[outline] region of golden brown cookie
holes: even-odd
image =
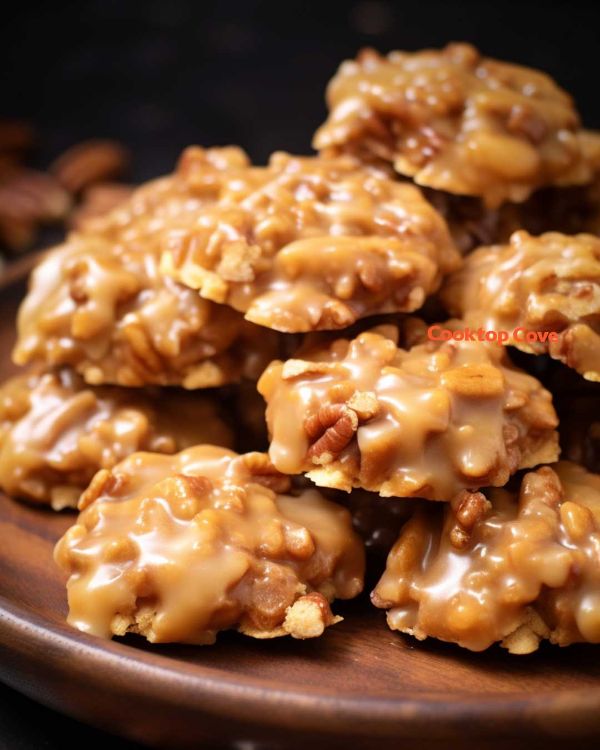
[[[352,529],[348,511],[324,499],[316,490],[305,491],[295,497],[289,495],[290,479],[275,471],[264,453],[241,454],[204,444],[170,457],[147,453],[134,454],[110,471],[99,471],[81,500],[79,520],[56,545],[55,560],[68,573],[69,621],[75,628],[104,637],[135,632],[154,642],[214,643],[218,631],[233,628],[259,639],[289,634],[298,639],[320,636],[325,628],[341,619],[332,615],[329,604],[334,598],[353,598],[363,586],[364,548]]]
[[[14,377],[0,387],[0,487],[9,495],[51,505],[56,509],[75,507],[79,496],[99,469],[109,469],[132,453],[141,450],[171,454],[198,443],[209,440],[219,445],[232,446],[233,436],[220,415],[214,399],[202,394],[191,394],[175,389],[135,390],[116,387],[87,387],[78,375],[64,369],[53,373],[32,373]]]
[[[318,345],[290,360],[272,363],[259,380],[258,389],[267,402],[267,421],[271,437],[270,458],[278,469],[288,474],[303,472],[318,485],[347,490],[357,486],[389,497],[420,497],[445,501],[462,490],[490,485],[503,486],[515,470],[558,459],[557,420],[550,395],[536,379],[511,366],[499,345],[476,341],[429,341],[404,349],[397,346],[394,326],[382,326],[351,339],[341,338]]]
[[[571,98],[548,76],[538,71],[484,57],[472,45],[451,44],[441,50],[425,50],[413,53],[395,51],[384,57],[373,50],[363,50],[355,61],[345,61],[328,86],[329,117],[314,137],[316,149],[351,152],[368,161],[379,159],[393,164],[396,171],[415,180],[418,184],[453,193],[480,197],[491,207],[506,201],[524,201],[535,189],[553,184],[582,184],[591,180],[593,171],[582,143],[579,117]]]
[[[436,291],[444,274],[458,267],[459,258],[444,221],[413,185],[398,183],[383,170],[364,166],[351,157],[332,158],[298,157],[276,152],[264,168],[236,165],[219,177],[223,181],[214,201],[198,211],[195,221],[185,226],[173,222],[166,235],[161,270],[177,281],[199,291],[201,296],[243,312],[248,321],[281,331],[292,332],[345,328],[364,316],[382,313],[417,310],[428,295]],[[177,171],[181,179],[192,179],[193,174],[202,173],[203,152],[199,149],[187,149]]]
[[[600,535],[600,476],[567,461],[525,474],[518,493],[500,489],[460,495],[444,507],[422,504],[403,529],[387,560],[387,568],[372,595],[374,605],[388,610],[388,626],[421,639],[432,637],[455,643],[478,652],[497,642],[514,654],[531,653],[543,638],[562,646],[581,641],[600,642],[600,567],[597,560]]]
[[[212,149],[203,151],[198,166],[203,174],[195,179],[177,172],[138,188],[130,199],[107,215],[86,221],[84,232],[71,234],[66,243],[50,252],[33,273],[28,294],[19,312],[17,345],[13,354],[16,364],[39,362],[46,366],[71,365],[91,384],[109,383],[128,386],[157,385],[181,385],[189,389],[213,387],[238,380],[242,374],[255,379],[278,350],[278,336],[255,327],[230,308],[214,304],[162,274],[158,268],[166,232],[196,221],[200,207],[214,200],[220,186],[219,175],[246,158],[236,149]]]
[[[467,257],[463,268],[449,279],[442,292],[442,299],[451,313],[462,317],[471,327],[508,332],[507,342],[523,351],[535,354],[545,353],[571,367],[590,380],[600,380],[600,238],[583,234],[571,236],[550,232],[535,238],[524,231],[513,234],[508,245],[481,248]]]

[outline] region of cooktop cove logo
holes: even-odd
[[[534,331],[521,326],[516,328],[511,332],[501,329],[486,329],[481,327],[476,329],[468,327],[460,328],[446,328],[438,324],[429,326],[427,333],[428,339],[434,341],[476,341],[497,343],[501,345],[510,342],[536,343],[559,342],[558,332],[553,331]]]

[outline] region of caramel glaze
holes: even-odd
[[[436,291],[444,274],[458,267],[459,257],[444,221],[414,186],[397,182],[384,170],[363,165],[351,157],[332,158],[298,157],[276,152],[265,168],[237,164],[221,177],[220,191],[212,202],[201,208],[191,224],[174,221],[166,234],[161,269],[175,280],[199,291],[201,297],[229,305],[245,314],[246,320],[281,331],[292,332],[343,328],[370,314],[418,310],[428,295]],[[198,149],[187,149],[177,169],[181,179],[194,180],[202,171],[203,152]]]
[[[147,385],[182,385],[188,389],[213,387],[238,380],[243,375],[255,380],[269,360],[278,353],[279,336],[255,327],[230,308],[204,300],[197,293],[162,275],[158,266],[166,232],[195,223],[201,207],[214,200],[222,175],[241,159],[238,149],[212,149],[201,152],[197,160],[203,176],[194,181],[179,172],[140,187],[126,202],[107,215],[86,221],[83,232],[70,234],[65,244],[51,251],[33,273],[28,294],[18,316],[18,340],[12,357],[18,365],[37,362],[47,366],[69,365],[77,369],[89,384]]]
[[[267,420],[271,438],[269,457],[280,471],[291,474],[303,472],[317,484],[349,491],[354,487],[361,487],[387,496],[448,500],[463,489],[504,485],[515,470],[558,459],[557,419],[549,392],[534,378],[511,366],[504,356],[501,347],[476,341],[426,342],[405,350],[397,346],[394,326],[384,326],[350,340],[343,338],[310,349],[295,359],[270,364],[257,385],[267,404]]]
[[[562,462],[551,467],[545,466],[525,475],[517,493],[501,488],[464,496],[442,507],[423,504],[406,524],[388,558],[386,570],[371,596],[375,605],[388,610],[388,626],[422,639],[428,636],[452,642],[478,652],[498,642],[512,653],[530,653],[543,638],[562,646],[581,641],[600,643],[600,477],[571,462]]]
[[[233,436],[220,415],[214,399],[177,390],[132,390],[115,387],[88,387],[74,372],[65,369],[45,374],[34,372],[12,378],[0,388],[0,487],[9,495],[51,505],[56,509],[75,506],[79,496],[99,469],[110,468],[136,450],[146,450],[169,454],[207,440],[226,447],[232,444]]]
[[[581,130],[579,117],[570,96],[542,72],[484,57],[469,44],[451,44],[441,50],[425,50],[413,53],[395,51],[384,57],[373,50],[363,50],[356,60],[344,62],[328,87],[329,118],[314,136],[314,146],[321,151],[350,152],[368,161],[379,159],[392,163],[397,172],[414,179],[418,184],[456,194],[478,196],[492,208],[507,200],[518,202],[525,200],[535,189],[553,184],[584,184],[593,178],[593,168],[587,157],[587,133]]]
[[[339,620],[330,613],[329,602],[336,598],[354,598],[363,586],[364,554],[362,543],[352,530],[349,511],[324,499],[316,490],[308,490],[294,497],[288,494],[291,480],[275,471],[265,454],[252,453],[239,456],[225,449],[203,444],[171,457],[137,452],[111,470],[99,472],[81,499],[79,520],[56,545],[55,560],[68,574],[69,622],[78,629],[104,637],[136,631],[153,642],[213,643],[218,631],[233,628],[259,639],[289,634],[299,639],[321,635],[325,627]]]
[[[546,233],[536,238],[521,230],[513,234],[508,245],[481,248],[467,257],[463,268],[449,279],[441,295],[446,307],[454,314],[462,316],[467,324],[489,330],[506,330],[510,336],[508,343],[534,355],[545,353],[571,367],[590,380],[600,380],[600,239],[588,234],[569,236],[558,233]],[[554,332],[558,334],[556,341],[522,341],[520,333],[513,335],[515,329],[523,327],[532,332]]]

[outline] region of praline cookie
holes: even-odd
[[[99,472],[81,499],[79,520],[56,545],[55,560],[68,574],[69,622],[78,629],[105,637],[135,632],[154,642],[213,643],[219,631],[234,628],[256,638],[269,638],[289,634],[296,638],[314,638],[340,619],[331,613],[329,603],[335,598],[352,598],[362,590],[364,570],[364,548],[352,529],[349,511],[324,499],[315,489],[291,496],[289,479],[274,470],[265,453],[240,454],[205,444],[172,456],[144,453],[134,454],[113,469]]]

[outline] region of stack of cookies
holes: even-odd
[[[0,389],[0,486],[14,497],[59,509],[77,506],[81,515],[56,546],[55,559],[66,573],[71,625],[104,638],[134,632],[153,642],[212,643],[220,630],[234,628],[253,637],[314,638],[339,621],[333,600],[358,596],[367,572],[379,579],[370,599],[387,612],[388,626],[418,638],[434,637],[478,651],[498,642],[513,653],[531,653],[543,639],[562,645],[581,641],[600,642],[600,476],[598,470],[600,338],[600,135],[582,129],[573,101],[541,72],[482,57],[471,45],[455,44],[439,50],[381,55],[369,50],[342,65],[328,88],[329,117],[314,137],[317,155],[304,158],[277,151],[265,166],[253,166],[241,148],[187,148],[172,174],[146,184],[109,214],[91,217],[38,264],[20,311],[14,361],[27,369]]]

